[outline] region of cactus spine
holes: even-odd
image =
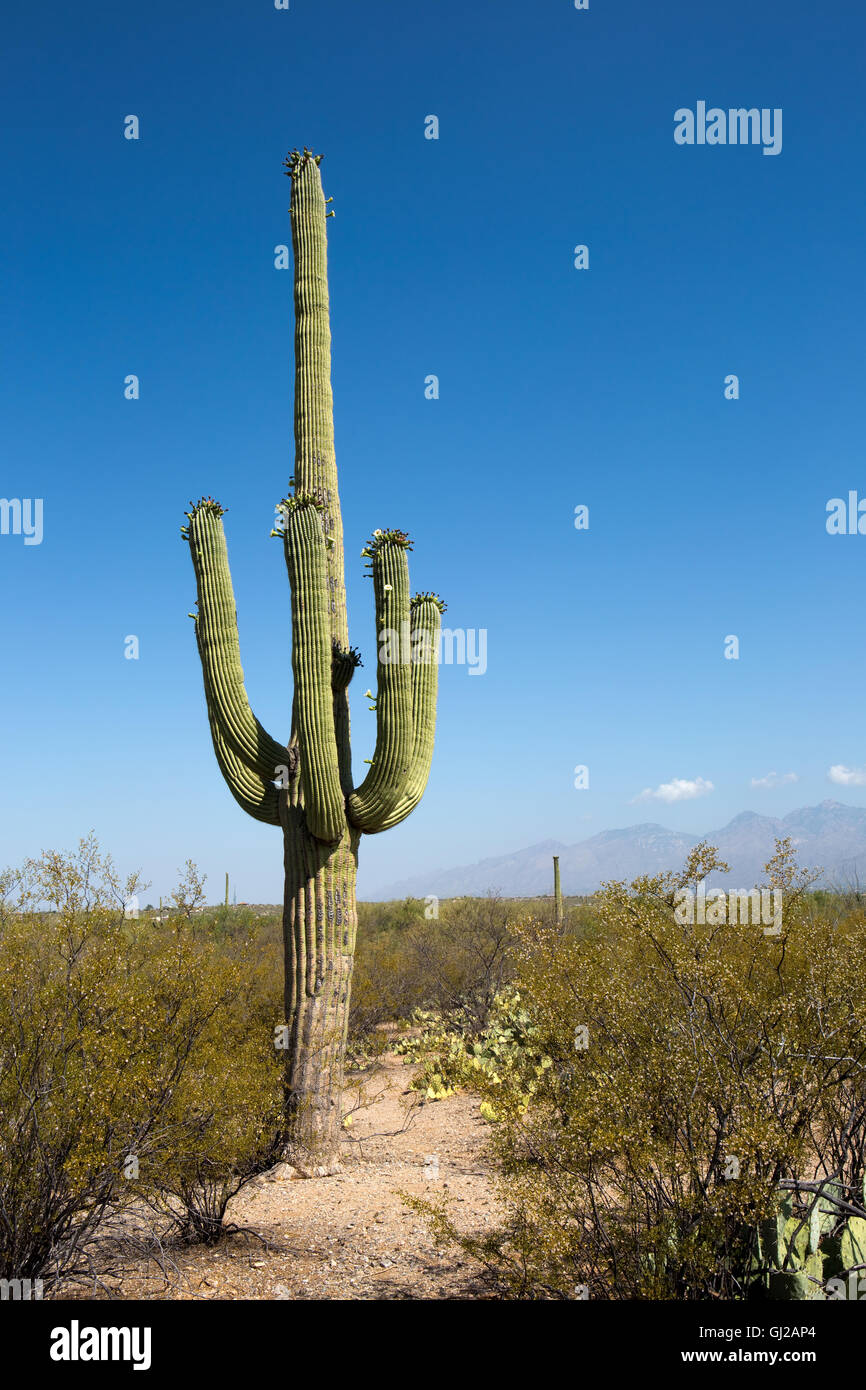
[[[407,552],[412,545],[403,531],[377,531],[364,550],[373,581],[377,636],[385,629],[399,635],[398,649],[378,641],[375,751],[367,775],[357,788],[352,779],[348,686],[361,657],[349,644],[345,591],[343,537],[334,446],[325,204],[317,155],[295,151],[285,160],[291,187],[295,322],[294,491],[278,505],[281,521],[273,534],[282,537],[291,590],[293,691],[290,740],[282,745],[254,717],[245,690],[221,506],[210,497],[193,504],[182,532],[189,542],[198,588],[195,626],[214,752],[230,792],[249,815],[283,831],[285,878],[283,926],[285,954],[285,1008],[290,1042],[286,1054],[286,1157],[301,1173],[332,1171],[337,1166],[341,1125],[340,1096],[357,917],[355,889],[358,845],[362,833],[376,834],[400,823],[421,800],[432,758],[437,694],[437,643],[444,603],[433,593],[410,596]]]

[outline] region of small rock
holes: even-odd
[[[271,1182],[288,1181],[296,1176],[297,1170],[288,1163],[284,1162],[278,1164],[267,1173],[267,1180]]]

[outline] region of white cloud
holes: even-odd
[[[714,790],[714,783],[701,777],[692,780],[677,778],[654,789],[646,788],[639,795],[632,799],[632,803],[650,800],[660,800],[666,802],[674,802],[692,799],[706,795]]]
[[[836,784],[846,786],[855,786],[866,785],[866,768],[852,769],[840,764],[831,766],[827,775],[830,781]]]
[[[771,789],[785,785],[795,783],[799,780],[798,775],[792,772],[787,773],[780,776],[774,770],[764,777],[751,779],[751,787],[755,789]]]

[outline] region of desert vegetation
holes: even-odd
[[[724,867],[708,845],[693,850],[681,874],[606,885],[593,906],[592,920],[578,927],[523,918],[515,927],[510,981],[482,1032],[473,1038],[431,1019],[411,1050],[424,1063],[417,1080],[431,1096],[470,1086],[491,1126],[491,1148],[505,1219],[500,1230],[480,1241],[458,1229],[447,1207],[419,1201],[443,1241],[455,1241],[486,1267],[492,1286],[507,1296],[530,1298],[709,1299],[848,1297],[866,1262],[863,1149],[866,1144],[866,924],[859,901],[808,892],[809,877],[797,869],[788,843],[781,843],[767,870],[769,888],[785,901],[778,934],[750,921],[680,922],[675,909],[678,894]]]
[[[91,837],[72,854],[47,853],[2,876],[0,902],[0,1278],[56,1282],[90,1278],[107,1241],[217,1240],[228,1201],[250,1176],[272,1162],[280,1131],[276,1060],[268,1034],[269,1002],[251,957],[251,936],[196,924],[186,890],[180,889],[167,920],[128,917],[125,906],[137,887],[134,877],[123,883]]]
[[[678,894],[720,866],[711,847],[695,849],[680,874],[607,885],[596,897],[576,902],[458,899],[441,902],[434,917],[425,902],[361,903],[342,1123],[349,1126],[361,1087],[388,1054],[405,1064],[407,1106],[447,1107],[469,1096],[485,1128],[488,1168],[497,1198],[497,1220],[480,1234],[446,1197],[410,1195],[406,1200],[443,1246],[459,1250],[487,1296],[526,1299],[730,1299],[847,1297],[866,1264],[866,1036],[866,918],[860,896],[815,892],[782,843],[766,880],[785,899],[778,935],[747,922],[681,922],[674,908]],[[190,1246],[215,1247],[233,1232],[232,1199],[281,1161],[285,1144],[282,1069],[274,1039],[282,1020],[280,908],[205,907],[203,882],[188,862],[169,909],[129,915],[125,906],[140,887],[133,877],[122,882],[91,836],[72,853],[46,853],[2,875],[0,902],[0,1278],[44,1280],[49,1290],[96,1289],[113,1259],[135,1248],[148,1257]]]

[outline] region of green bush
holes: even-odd
[[[472,1078],[492,1123],[491,1143],[506,1220],[494,1235],[481,1241],[459,1235],[446,1212],[433,1214],[440,1237],[458,1240],[484,1264],[505,1296],[530,1298],[687,1299],[742,1298],[759,1291],[771,1257],[755,1267],[756,1233],[776,1221],[781,1191],[788,1192],[798,1224],[814,1198],[814,1184],[831,1180],[849,1203],[862,1202],[866,1108],[866,929],[859,915],[837,917],[812,901],[784,843],[768,868],[769,884],[783,892],[782,932],[774,937],[752,923],[682,924],[674,915],[674,893],[722,866],[706,845],[693,850],[682,874],[609,885],[599,897],[599,931],[574,936],[531,921],[517,931],[516,986],[531,1023],[528,1047],[509,1051],[505,1066],[472,1068]],[[838,1239],[843,1219],[840,1211],[816,1238],[823,1244]]]
[[[350,1032],[357,1038],[367,1035],[383,1023],[407,1020],[416,1010],[434,1011],[447,1018],[452,1027],[472,1036],[483,1030],[496,997],[509,981],[512,969],[510,953],[512,905],[494,896],[448,900],[438,905],[438,915],[427,919],[424,901],[409,899],[400,904],[363,905],[356,950]]]
[[[214,1211],[207,1189],[234,1181],[270,1154],[278,1074],[269,1034],[246,1023],[248,986],[242,961],[222,958],[213,942],[194,937],[183,913],[164,924],[126,918],[123,905],[137,889],[134,878],[122,885],[91,837],[71,856],[47,853],[0,880],[0,1278],[55,1277],[80,1269],[104,1220],[132,1205],[180,1197],[180,1220],[188,1226],[199,1206]]]

